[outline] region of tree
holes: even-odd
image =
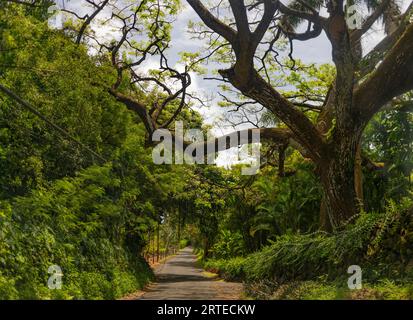
[[[356,167],[361,135],[366,125],[373,115],[394,98],[413,88],[413,24],[409,21],[412,11],[412,4],[404,14],[399,16],[399,25],[362,59],[355,51],[358,42],[389,6],[390,1],[382,1],[364,22],[360,29],[350,30],[346,23],[345,0],[317,1],[311,5],[307,2],[297,1],[288,6],[279,1],[255,1],[246,3],[242,0],[230,0],[227,12],[232,12],[233,18],[228,15],[220,19],[199,0],[188,0],[188,2],[210,31],[224,39],[225,44],[229,45],[234,56],[234,62],[230,68],[219,70],[220,75],[242,94],[265,107],[286,125],[290,141],[299,146],[299,150],[317,165],[324,192],[324,200],[322,205],[332,227],[336,227],[359,211],[360,190]],[[305,41],[319,36],[324,30],[332,46],[332,56],[336,71],[336,77],[328,93],[324,98],[321,112],[316,121],[311,121],[293,102],[276,90],[262,70],[256,68],[257,62],[265,60],[259,58],[274,50],[274,44],[282,34],[290,40]],[[304,33],[295,33],[292,28],[296,20],[305,20],[309,25]],[[329,16],[323,17],[320,13],[320,7],[324,2],[327,7]],[[261,48],[269,44],[268,50]],[[224,4],[220,15],[225,10]]]

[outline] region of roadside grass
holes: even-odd
[[[245,288],[246,294],[256,299],[273,300],[409,300],[413,299],[413,284],[408,282],[396,284],[393,280],[384,279],[377,283],[373,284],[367,283],[363,284],[362,289],[349,289],[346,285],[346,278],[341,281],[330,282],[322,281],[293,281],[280,285],[276,285],[273,283],[263,283],[261,282],[248,284]]]

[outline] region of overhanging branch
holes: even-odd
[[[364,121],[367,121],[385,104],[393,98],[406,92],[413,89],[413,23],[411,23],[392,49],[388,53],[382,62],[367,80],[366,80],[355,90],[354,97],[354,103],[359,109]]]
[[[224,38],[230,43],[235,44],[236,39],[237,35],[235,30],[225,24],[217,18],[198,0],[186,0],[190,5],[196,12],[203,22],[211,29],[220,35]]]

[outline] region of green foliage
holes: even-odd
[[[260,230],[270,230],[272,235],[279,235],[294,232],[307,232],[316,229],[318,222],[314,213],[318,211],[320,203],[320,188],[314,176],[311,171],[311,168],[302,163],[295,166],[297,171],[290,177],[275,178],[270,176],[264,176],[253,185],[262,195],[262,199],[257,206],[257,214],[254,218],[255,225],[250,231],[252,234]]]
[[[230,259],[211,259],[206,261],[202,266],[207,270],[218,274],[226,279],[231,280],[241,280],[245,278],[244,265],[245,267],[245,258],[241,257],[238,257]]]
[[[317,233],[305,235],[285,235],[279,238],[271,245],[248,257],[245,267],[247,279],[257,279],[270,278],[279,281],[286,279],[308,279],[325,274],[332,277],[345,273],[348,266],[354,264],[362,266],[382,260],[384,256],[388,256],[393,250],[401,254],[392,257],[391,261],[385,261],[390,270],[380,269],[381,275],[384,273],[392,275],[392,267],[400,271],[399,263],[407,263],[413,253],[408,249],[413,240],[411,230],[411,211],[399,207],[400,212],[390,209],[384,214],[365,213],[358,217],[355,222],[348,225],[344,230],[332,235]],[[384,245],[384,239],[390,239],[392,246]],[[378,274],[370,274],[371,277],[378,277]],[[399,240],[400,236],[404,237],[404,242]],[[377,248],[375,252],[371,247]],[[401,236],[407,233],[407,237]]]
[[[17,9],[3,11],[0,18],[0,38],[2,42],[0,53],[0,74],[2,78],[2,84],[14,90],[18,90],[18,94],[49,119],[86,145],[104,156],[109,157],[119,147],[126,136],[127,126],[131,123],[131,118],[122,105],[118,104],[101,84],[110,83],[113,73],[95,59],[88,56],[86,48],[77,46],[59,32],[47,29],[47,24],[39,22],[32,16],[25,16]],[[3,98],[0,109],[0,194],[2,198],[29,193],[31,189],[45,186],[48,181],[68,176],[95,163],[97,159],[73,142],[62,137],[54,130],[36,116],[7,98]]]
[[[319,209],[321,196],[320,187],[313,172],[313,166],[304,161],[296,152],[288,153],[288,159],[291,164],[287,167],[285,176],[279,177],[275,168],[268,168],[264,170],[252,180],[239,181],[238,185],[249,184],[242,190],[236,189],[230,192],[225,211],[219,227],[224,232],[228,230],[234,235],[240,235],[237,246],[240,254],[249,253],[258,250],[283,234],[304,233],[316,230],[318,226],[318,217],[316,213]],[[225,243],[220,246],[225,248]]]
[[[331,235],[319,232],[299,235],[295,234],[281,236],[272,244],[244,258],[236,258],[228,260],[209,260],[204,265],[209,269],[215,271],[231,279],[241,278],[250,282],[259,282],[265,279],[278,286],[294,280],[309,280],[321,277],[331,280],[345,276],[348,266],[355,264],[360,265],[363,269],[363,278],[375,281],[383,277],[412,277],[410,262],[413,257],[412,245],[413,241],[413,215],[411,201],[406,201],[402,206],[389,205],[387,212],[382,214],[366,213],[361,214],[356,220],[348,224],[343,230]]]
[[[228,230],[221,230],[219,237],[214,245],[211,250],[215,258],[222,259],[226,259],[234,257],[243,255],[244,251],[243,244],[243,239],[240,233],[233,233]]]
[[[67,178],[57,181],[48,189],[40,191],[33,191],[31,195],[26,197],[18,197],[9,202],[1,201],[0,244],[2,272],[2,282],[10,285],[8,291],[2,290],[4,299],[13,297],[13,287],[20,298],[75,298],[96,299],[101,298],[110,299],[119,297],[143,286],[146,281],[151,278],[151,271],[144,260],[136,256],[138,252],[129,247],[126,240],[128,233],[124,219],[127,212],[123,206],[122,194],[117,191],[120,187],[120,182],[114,175],[109,165],[104,167],[92,167],[78,174],[77,178]],[[63,290],[48,290],[46,287],[48,266],[58,264],[64,272]],[[138,221],[134,228],[141,228]],[[112,196],[117,193],[120,195],[117,199]]]
[[[412,153],[413,145],[413,133],[412,94],[404,96],[400,103],[394,110],[384,111],[376,115],[365,130],[364,137],[364,148],[368,156],[373,160],[383,164],[382,170],[364,170],[365,177],[366,203],[367,210],[374,210],[378,211],[383,210],[386,200],[392,199],[397,201],[408,195],[411,188],[411,174],[413,167],[413,157]]]
[[[113,72],[97,57],[90,57],[85,47],[75,45],[63,33],[47,29],[46,23],[31,15],[25,16],[21,7],[12,6],[0,11],[0,35],[2,39],[0,54],[0,72],[3,84],[11,88],[55,123],[109,160],[106,164],[99,163],[84,150],[57,134],[40,119],[2,95],[0,107],[0,299],[114,299],[143,287],[154,275],[142,255],[148,241],[148,232],[152,232],[158,221],[169,212],[166,194],[178,183],[185,186],[185,171],[153,165],[150,150],[145,148],[145,131],[141,125],[134,122],[136,116],[109,95],[107,89],[113,81]],[[60,266],[64,275],[62,290],[51,290],[47,287],[48,269],[52,265]],[[194,122],[199,121],[199,117],[194,115]]]
[[[248,284],[245,292],[255,299],[274,300],[352,300],[411,300],[413,297],[413,286],[408,282],[401,282],[396,284],[393,280],[384,279],[374,284],[364,282],[362,290],[350,290],[346,285],[346,278],[338,281],[328,282],[323,280],[313,281],[294,281],[280,285],[263,281],[258,283]]]
[[[182,239],[179,243],[179,248],[182,249],[190,245],[190,241],[187,239]]]

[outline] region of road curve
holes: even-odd
[[[228,282],[205,276],[202,269],[196,267],[196,257],[192,252],[192,248],[188,247],[178,252],[176,256],[170,259],[155,270],[157,281],[148,287],[140,298],[142,300],[226,300],[241,299],[242,284],[238,283]]]

